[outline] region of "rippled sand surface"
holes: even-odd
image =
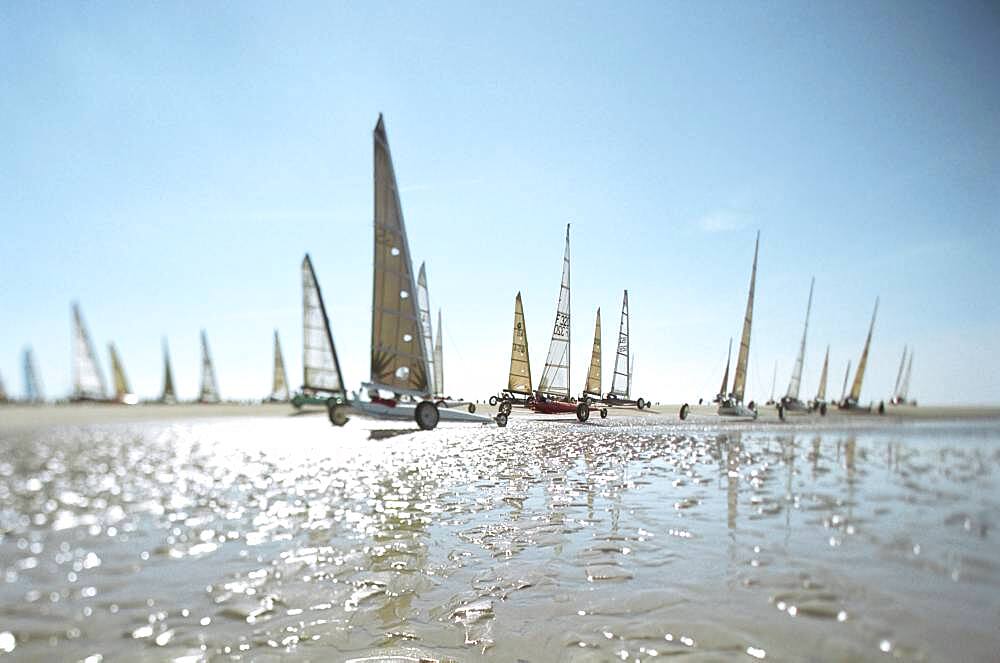
[[[76,426],[0,433],[0,653],[27,660],[386,660],[642,660],[679,655],[688,660],[995,660],[1000,643],[1000,548],[996,526],[1000,511],[1000,427],[996,422],[896,424],[844,428],[679,426],[664,419],[624,416],[588,424],[512,419],[509,428],[451,427],[424,434],[358,421],[334,431],[322,416]]]

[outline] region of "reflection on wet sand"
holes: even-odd
[[[416,435],[404,428],[369,430],[353,422],[335,434],[319,416],[284,419],[95,426],[5,434],[0,468],[0,561],[0,644],[25,659],[150,658],[184,660],[284,657],[337,660],[464,660],[485,654],[498,660],[644,660],[680,653],[712,660],[734,656],[773,659],[869,659],[889,653],[906,660],[988,659],[995,649],[1000,573],[994,522],[1000,510],[1000,430],[994,425],[927,425],[855,431],[680,430],[645,420],[601,426],[514,422],[508,429],[448,428]]]

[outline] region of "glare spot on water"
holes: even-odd
[[[766,656],[766,652],[764,649],[751,646],[747,648],[746,653],[750,656],[757,659],[764,659]]]
[[[0,633],[0,651],[7,653],[12,652],[16,647],[16,639],[12,632],[5,631]]]

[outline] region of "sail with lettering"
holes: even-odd
[[[531,395],[532,385],[526,328],[522,303],[521,293],[518,292],[515,299],[514,322],[511,353],[510,366],[507,391],[516,394]]]
[[[873,312],[864,348],[858,364],[854,380],[850,392],[848,402],[858,403],[859,401],[871,343],[873,331],[878,309],[879,299],[876,298],[875,306]]]
[[[743,329],[734,379],[733,390],[733,398],[737,403],[742,402],[744,395],[748,366],[754,300],[755,284],[758,260],[759,238],[760,234],[758,230],[756,241],[753,264]]]
[[[601,362],[601,317],[600,308],[597,309],[592,355],[584,390],[584,395],[592,395],[597,397],[601,396],[602,371]]]
[[[815,277],[811,281],[806,314],[802,338],[799,350],[793,370],[786,396],[787,400],[798,400],[799,395],[804,364],[805,351],[814,286]]]
[[[103,400],[108,396],[104,378],[99,369],[93,345],[83,321],[79,306],[76,302],[72,304],[73,325],[73,400]]]
[[[198,401],[202,403],[219,403],[220,399],[214,367],[209,349],[206,332],[202,329],[201,334],[202,362],[201,385]]]
[[[114,343],[109,343],[108,347],[112,372],[114,391],[114,398],[116,402],[127,404],[136,404],[138,400],[132,391],[125,373],[123,365]]]
[[[623,295],[623,299],[614,370],[610,395],[622,399],[629,399],[631,390],[630,349],[630,326],[628,292],[626,288]]]
[[[443,338],[442,315],[440,307],[438,313],[437,335],[435,341],[433,355],[433,376],[435,390],[434,395],[438,397],[444,397],[443,360]]]
[[[567,224],[560,292],[558,299],[556,316],[549,348],[538,389],[540,393],[565,400],[570,398],[570,261],[569,224]]]
[[[289,388],[278,331],[274,329],[274,354],[272,389],[268,399],[271,401],[284,402],[289,400]]]
[[[176,403],[176,396],[172,374],[172,370],[167,339],[163,337],[162,344],[164,367],[164,380],[160,398],[160,402],[168,404]]]
[[[436,371],[434,365],[434,343],[425,263],[421,263],[418,274],[417,285],[418,306],[421,326],[421,336],[429,365],[430,386],[432,394],[438,394],[442,391],[435,383]]]
[[[892,394],[892,401],[897,403],[900,399],[900,389],[902,385],[902,380],[907,358],[907,348],[904,344],[903,352],[895,383]]]
[[[829,344],[827,347],[820,378],[819,385],[816,397],[816,401],[819,402],[825,401],[826,397],[828,374],[829,352]]]
[[[329,393],[346,398],[346,392],[324,302],[310,257],[307,253],[303,259],[301,268],[303,293],[303,390],[312,393]]]
[[[26,402],[33,403],[44,402],[44,396],[42,387],[36,367],[33,351],[30,347],[26,347],[23,352],[24,397]]]
[[[374,163],[374,269],[370,383],[372,387],[417,397],[430,397],[432,392],[429,358],[423,341],[417,299],[417,290],[396,178],[383,118],[380,114],[373,135]]]

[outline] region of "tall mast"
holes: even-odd
[[[549,348],[538,391],[544,394],[549,394],[568,400],[570,396],[570,274],[570,250],[569,235],[570,225],[567,224],[561,283],[554,326]]]
[[[745,384],[747,375],[752,322],[756,274],[757,270],[760,231],[758,231],[755,243],[755,250],[744,323],[734,381],[733,396],[736,402],[742,402],[744,395]]]
[[[810,313],[814,287],[815,279],[814,276],[811,281],[804,327],[800,347],[793,370],[788,389],[786,396],[790,400],[798,400],[804,364],[804,360]]]
[[[859,401],[865,371],[867,363],[873,331],[877,313],[879,301],[877,296],[863,352],[859,361],[855,377],[850,394],[850,399],[855,402]]]

